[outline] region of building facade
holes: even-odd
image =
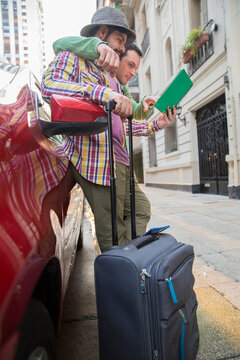
[[[35,73],[41,75],[44,63],[44,49],[43,26],[43,17],[42,0],[0,0],[0,54],[4,55],[9,62],[13,64],[29,66]]]
[[[142,143],[144,178],[145,183],[149,186],[154,186],[198,192],[226,195],[232,198],[240,199],[240,76],[239,72],[240,50],[238,34],[240,19],[240,0],[123,0],[118,2],[118,6],[126,10],[126,6],[134,10],[134,25],[137,36],[136,42],[141,47],[144,54],[139,72],[140,96],[151,94],[159,96],[172,81],[181,68],[185,68],[191,78],[194,85],[180,102],[181,114],[173,126],[168,128],[149,138],[143,138]],[[186,64],[182,62],[181,50],[191,30],[199,28],[200,25],[208,35],[208,40],[201,44],[196,53]],[[159,114],[156,109],[149,120],[156,118]]]

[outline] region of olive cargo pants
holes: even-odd
[[[71,163],[72,173],[76,181],[79,183],[83,190],[85,196],[93,212],[95,220],[96,233],[100,248],[102,252],[106,251],[112,244],[111,208],[110,193],[110,187],[96,184],[89,181],[82,177]],[[130,197],[130,170],[128,166],[116,162],[116,180],[117,214],[118,240],[119,245],[123,244],[131,240],[131,220]],[[135,180],[135,196],[136,218],[136,228],[137,236],[142,235],[145,233],[147,225],[150,219],[151,211],[150,202]]]

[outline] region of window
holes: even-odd
[[[167,80],[169,80],[173,75],[173,69],[172,52],[172,46],[170,37],[169,37],[166,42],[165,49],[166,64]]]
[[[177,151],[177,141],[176,124],[176,120],[172,125],[166,128],[165,129],[165,150],[166,154],[176,151]]]
[[[149,159],[149,166],[152,167],[157,166],[157,160],[156,147],[156,143],[155,134],[148,137],[148,141]],[[151,71],[149,67],[145,75],[145,82],[146,88],[145,86],[146,92],[146,93],[151,94],[152,92],[151,73]]]
[[[10,53],[10,44],[4,44],[4,53]]]
[[[191,22],[191,28],[197,28],[200,26],[204,27],[207,24],[208,20],[208,1],[206,0],[192,0],[190,4]]]
[[[149,151],[149,166],[152,167],[156,167],[157,165],[156,148],[156,142],[155,135],[151,135],[148,139]]]
[[[141,47],[142,45],[142,49],[143,57],[146,52],[150,44],[149,28],[147,26],[147,22],[145,6],[144,7],[142,11],[141,24],[141,32],[142,42]]]

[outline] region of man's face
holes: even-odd
[[[125,56],[120,60],[120,64],[117,70],[116,71],[116,76],[119,81],[121,85],[126,85],[131,78],[135,75],[139,67],[141,58],[135,50],[128,50],[126,56]]]
[[[127,41],[127,35],[118,31],[119,30],[116,30],[112,32],[107,36],[106,40],[111,48],[119,55],[120,55],[125,52],[125,45]]]

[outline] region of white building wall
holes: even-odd
[[[240,2],[239,0],[228,2],[230,1],[224,0],[225,8],[226,35],[227,57],[227,72],[229,79],[229,89],[227,89],[226,95],[228,118],[229,144],[230,150],[227,159],[229,166],[229,186],[238,187],[240,183],[240,66],[239,68],[240,60],[240,42],[239,38],[240,20]],[[227,25],[231,23],[231,27]]]
[[[192,185],[200,184],[197,131],[197,126],[195,117],[196,111],[222,94],[226,96],[228,130],[229,136],[229,154],[226,158],[229,165],[229,186],[240,187],[239,177],[240,179],[239,166],[240,152],[239,148],[240,140],[240,71],[239,67],[240,59],[240,44],[239,35],[240,13],[240,0],[225,0],[221,1],[215,0],[208,1],[208,20],[213,19],[218,26],[218,30],[213,32],[214,53],[191,77],[194,85],[181,102],[182,114],[186,116],[187,121],[186,127],[177,119],[177,134],[178,150],[166,155],[164,130],[159,132],[156,136],[157,167],[149,168],[149,152],[148,139],[142,139],[145,183],[160,185],[171,185],[178,187],[185,186],[190,190]],[[186,39],[194,21],[190,8],[191,0],[126,0],[130,6],[134,3],[135,13],[135,25],[138,46],[142,41],[141,29],[142,23],[142,10],[145,5],[147,24],[150,31],[150,46],[143,58],[139,72],[141,96],[151,93],[158,96],[168,85],[179,70],[179,52]],[[173,71],[173,78],[167,79],[167,67],[165,49],[165,44],[169,37],[172,43]],[[224,74],[229,76],[229,91],[224,82]],[[151,89],[146,75],[150,70],[151,76]],[[151,116],[151,120],[157,117],[157,111]]]

